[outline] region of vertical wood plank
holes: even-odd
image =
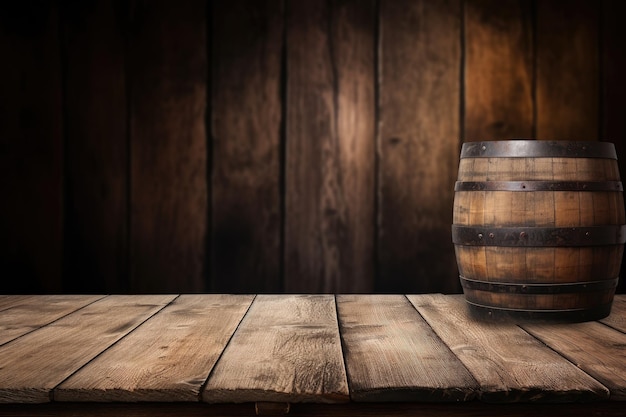
[[[64,257],[64,292],[118,293],[128,291],[128,231],[127,222],[128,194],[127,125],[124,22],[123,10],[119,2],[101,1],[72,1],[63,4],[65,63],[66,142],[65,146],[66,190]]]
[[[626,35],[626,27],[622,18],[626,13],[626,4],[619,0],[603,0],[602,4],[601,25],[601,78],[601,92],[600,105],[602,110],[601,119],[601,129],[600,138],[614,143],[618,157],[619,170],[622,178],[626,175],[626,122],[623,111],[624,98],[626,94],[626,50],[621,41]],[[626,292],[626,279],[621,278],[616,291],[621,294]],[[626,257],[624,257],[621,265],[622,277],[626,276]]]
[[[598,51],[599,39],[599,7],[597,2],[582,0],[569,1],[559,0],[537,1],[537,88],[536,92],[537,108],[537,138],[555,140],[597,140],[599,133],[599,57]]]
[[[362,2],[356,0],[323,2],[307,0],[287,2],[287,84],[285,234],[285,289],[290,292],[370,292],[373,285],[374,194],[374,45],[374,9],[372,1]]]
[[[129,296],[119,295],[104,298],[55,322],[0,347],[0,356],[3,360],[0,370],[0,403],[36,403],[49,402],[52,389],[99,354],[135,328],[176,297],[171,295],[157,295]]]
[[[463,136],[466,141],[488,140],[518,138],[527,138],[533,136],[533,47],[532,2],[528,0],[466,0],[465,5],[465,29],[464,34],[465,46],[464,103],[465,115]]]
[[[74,374],[54,390],[54,401],[118,402],[157,401],[177,402],[182,401],[198,401],[200,390],[210,372],[250,305],[254,297],[250,295],[183,294],[131,334]]]
[[[380,5],[379,99],[380,113],[378,140],[379,167],[378,178],[378,249],[379,275],[376,282],[377,292],[453,292],[460,291],[453,248],[450,237],[454,187],[458,164],[460,125],[460,43],[461,9],[459,0],[432,2],[420,0],[392,1],[381,0]]]
[[[62,216],[62,83],[57,2],[3,2],[0,6],[0,47],[3,63],[0,67],[0,166],[0,188],[3,192],[0,207],[0,268],[1,276],[0,293],[61,292]]]
[[[131,239],[131,292],[200,292],[205,289],[206,257],[205,243],[208,223],[207,149],[205,129],[206,88],[207,79],[206,2],[197,0],[179,2],[155,1],[134,3],[134,35],[131,39],[129,49],[131,93]]]
[[[220,292],[279,292],[282,288],[280,271],[281,255],[280,145],[282,108],[281,99],[281,57],[283,45],[283,5],[281,0],[256,1],[252,0],[212,2],[213,12],[211,104],[212,150],[212,219],[211,236],[212,259],[211,289]]]

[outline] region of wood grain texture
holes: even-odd
[[[285,290],[289,292],[370,292],[373,287],[374,192],[374,141],[375,113],[374,90],[374,2],[346,1],[321,2],[308,0],[287,3],[287,70],[285,200]]]
[[[214,369],[202,394],[202,400],[211,403],[268,401],[281,402],[344,402],[349,400],[348,387],[342,354],[334,297],[330,295],[258,295]]]
[[[458,165],[460,109],[461,6],[457,0],[435,2],[423,1],[382,1],[380,6],[379,75],[379,103],[380,109],[378,139],[378,251],[379,275],[376,280],[376,292],[460,292],[450,233],[450,229],[454,184]]]
[[[0,400],[25,401],[16,408],[0,403],[0,415],[102,415],[107,412],[122,416],[173,415],[253,415],[255,402],[291,403],[290,415],[522,415],[526,414],[623,415],[624,387],[624,332],[598,322],[563,325],[524,324],[527,330],[509,323],[479,320],[466,314],[462,296],[408,295],[415,309],[400,295],[339,295],[336,301],[329,295],[260,295],[251,306],[210,377],[231,385],[223,391],[209,393],[218,404],[202,404],[197,392],[214,361],[251,301],[252,296],[205,295],[157,296],[108,296],[0,347]],[[419,402],[394,395],[393,383],[381,388],[375,403],[358,403],[352,363],[369,368],[368,379],[381,381],[375,376],[391,368],[391,379],[410,385],[417,380],[456,378],[461,376],[449,366],[454,353],[481,384],[481,401],[456,401],[463,398],[451,396],[436,404],[430,399]],[[58,401],[33,407],[30,401],[48,401],[56,385],[54,400],[61,391],[80,380],[107,386],[107,378],[124,382],[124,400],[105,390],[83,403]],[[141,387],[174,387],[166,404],[144,401],[139,405],[128,401],[148,399]],[[0,302],[12,297],[18,304],[55,299],[51,296],[3,297]],[[351,385],[346,381],[338,333],[342,333]],[[18,400],[6,386],[19,380],[27,382]],[[326,402],[330,399],[348,401],[348,386],[353,396],[350,404],[299,404],[299,401]],[[362,346],[363,360],[354,362],[355,343]],[[452,351],[448,359],[441,354],[442,340]],[[606,388],[595,379],[604,379],[611,389],[611,402]],[[431,371],[412,372],[417,362]],[[54,296],[59,300],[77,299],[81,296]],[[623,314],[618,303],[614,314]],[[553,406],[539,401],[557,401]],[[31,314],[31,322],[40,319]],[[506,401],[510,404],[487,404]]]
[[[115,401],[119,402],[154,401],[198,401],[200,389],[249,306],[254,297],[249,295],[182,295],[140,327],[69,378],[54,390],[54,401],[88,401],[92,402]]]
[[[281,121],[282,110],[281,95],[281,57],[283,46],[283,3],[278,0],[257,1],[243,0],[211,2],[213,8],[211,125],[212,147],[212,258],[211,290],[219,292],[278,292],[282,290],[281,273],[281,199],[280,195]]]
[[[133,34],[129,46],[129,80],[131,87],[130,129],[131,137],[131,267],[130,292],[200,292],[205,290],[207,265],[205,244],[208,220],[207,153],[205,121],[207,72],[206,1],[195,0],[182,2],[152,1],[135,3],[133,19]]]
[[[405,297],[401,295],[337,295],[337,306],[347,372],[350,383],[350,396],[353,401],[463,401],[472,399],[478,385],[466,368],[437,336]]]
[[[584,0],[567,1],[559,0],[537,1],[537,53],[536,61],[537,71],[536,88],[537,138],[555,140],[597,140],[599,133],[599,56],[598,52],[599,38],[599,10],[598,3]]]
[[[166,295],[127,296],[119,295],[107,297],[53,323],[0,347],[0,356],[2,363],[0,370],[0,403],[40,403],[50,401],[50,393],[54,387],[155,313],[175,297]],[[110,311],[116,311],[115,315],[110,315]]]
[[[37,297],[34,295],[0,295],[0,311],[2,311],[21,304],[27,303]]]
[[[64,114],[66,138],[64,146],[66,185],[65,195],[66,201],[64,221],[65,232],[64,251],[65,252],[63,292],[94,293],[122,293],[127,291],[128,265],[128,185],[127,90],[125,68],[125,56],[124,11],[119,2],[94,1],[90,2],[62,2],[62,10],[65,77],[64,92],[65,110]]]
[[[511,314],[524,314],[530,310],[552,311],[554,316],[581,316],[597,318],[607,315],[605,311],[592,313],[596,308],[608,307],[615,290],[614,285],[590,291],[584,283],[603,280],[608,283],[618,277],[622,257],[623,245],[581,245],[574,247],[564,240],[546,247],[542,237],[535,243],[513,247],[504,240],[490,240],[485,232],[485,245],[476,245],[460,239],[454,243],[461,278],[474,281],[464,285],[464,292],[467,300],[479,306],[493,307],[495,312],[506,310]],[[500,191],[459,191],[454,194],[453,224],[497,232],[500,227],[600,227],[625,224],[622,191],[556,191],[552,192],[534,191]],[[463,158],[459,166],[458,181],[476,181],[483,183],[490,181],[549,181],[562,180],[580,182],[599,183],[619,180],[616,160],[586,157],[580,153],[577,158],[515,158],[511,157]],[[526,292],[527,288],[537,284],[553,285],[558,283],[579,285],[575,290],[550,294]],[[501,292],[496,289],[470,288],[477,280],[482,286],[488,282],[499,284],[523,284],[529,287],[510,287],[508,291]],[[542,145],[540,141],[530,141],[530,145]]]
[[[31,297],[13,305],[13,306],[0,312],[0,345],[5,344],[12,340],[22,336],[48,324],[87,305],[104,296],[68,295],[42,295],[35,297]]]
[[[625,333],[626,333],[626,295],[622,294],[618,294],[614,296],[611,312],[611,314],[607,317],[601,320],[601,322],[610,326]]]
[[[526,324],[521,327],[540,340],[548,346],[575,364],[581,369],[596,379],[609,389],[611,400],[626,400],[626,349],[626,334],[620,332],[600,323],[592,322],[563,325],[552,325]]]
[[[529,138],[533,136],[533,35],[532,2],[528,0],[469,0],[465,3],[465,30],[463,35],[465,44],[464,101],[465,116],[463,137],[465,141],[471,141],[518,138]]]
[[[62,234],[62,85],[57,2],[23,3],[19,1],[0,4],[0,48],[3,64],[0,68],[0,167],[0,189],[2,193],[0,209],[0,269],[2,276],[0,292],[5,294],[48,293],[61,291]]]
[[[607,388],[521,329],[514,324],[492,321],[480,321],[470,316],[465,302],[462,296],[423,295],[409,295],[409,299],[437,334],[450,348],[472,374],[480,386],[480,399],[487,402],[503,402],[533,401],[555,402],[597,400],[608,398],[609,393]]]

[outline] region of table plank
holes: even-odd
[[[143,296],[118,295],[106,297],[48,325],[0,347],[0,403],[33,403],[50,401],[50,391],[70,375],[124,336],[176,297],[172,295],[149,295]]]
[[[584,322],[586,323],[563,324],[527,324],[522,326],[525,330],[562,355],[609,388],[611,400],[626,400],[626,349],[626,334],[598,322]]]
[[[11,307],[5,310],[0,312],[0,346],[16,338],[26,334],[38,328],[46,325],[103,297],[103,295],[47,295],[43,296],[35,296],[22,299]]]
[[[465,367],[438,337],[410,303],[404,295],[343,295],[337,297],[337,305],[350,388],[351,399],[355,401],[461,401],[471,399],[479,386]]]
[[[263,401],[299,402],[340,402],[349,400],[347,380],[343,360],[334,299],[333,295],[258,295],[215,367],[201,398],[207,402],[240,402]]]
[[[425,295],[410,295],[409,299],[439,336],[466,366],[480,384],[480,399],[491,402],[546,401],[554,402],[579,401],[605,399],[609,396],[608,389],[514,324],[510,323],[479,320],[470,315],[463,296]]]
[[[609,316],[601,320],[601,322],[610,326],[616,329],[626,333],[626,294],[622,294],[620,295],[615,295],[612,306],[611,313]]]
[[[112,401],[198,401],[201,387],[250,305],[254,297],[250,295],[182,295],[171,304],[75,374],[54,390],[54,401],[91,401],[95,402]]]
[[[5,310],[14,306],[21,304],[27,300],[38,297],[34,295],[0,295],[0,311]]]

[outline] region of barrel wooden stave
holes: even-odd
[[[501,191],[456,191],[455,196],[455,202],[453,214],[453,223],[459,225],[475,225],[504,227],[521,225],[526,226],[564,227],[616,225],[624,224],[624,203],[620,192],[598,191],[591,192],[553,191],[523,192]]]
[[[467,290],[466,296],[470,303],[474,303],[478,306],[493,307],[503,309],[519,310],[526,311],[549,310],[572,310],[591,309],[598,306],[610,304],[614,296],[614,290],[580,293],[540,295],[514,294],[507,294],[506,301],[506,305],[502,305],[502,295],[488,291],[472,290]]]
[[[460,275],[467,278],[488,282],[493,281],[501,281],[515,283],[527,283],[531,284],[546,283],[587,282],[598,280],[598,277],[609,277],[616,278],[619,274],[623,249],[620,245],[569,248],[563,247],[550,247],[546,248],[528,247],[523,248],[464,246],[458,245],[457,254]]]
[[[464,158],[460,159],[458,181],[526,181],[543,180],[566,181],[620,181],[620,176],[616,160],[604,159],[569,158],[543,158],[491,157],[489,158]]]

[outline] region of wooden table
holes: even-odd
[[[283,414],[309,416],[371,415],[428,416],[561,414],[574,415],[626,415],[626,295],[616,296],[611,316],[600,321],[570,324],[517,324],[478,320],[469,313],[462,295],[184,295],[84,295],[0,296],[0,415],[24,416],[49,415],[183,416],[223,416]]]

